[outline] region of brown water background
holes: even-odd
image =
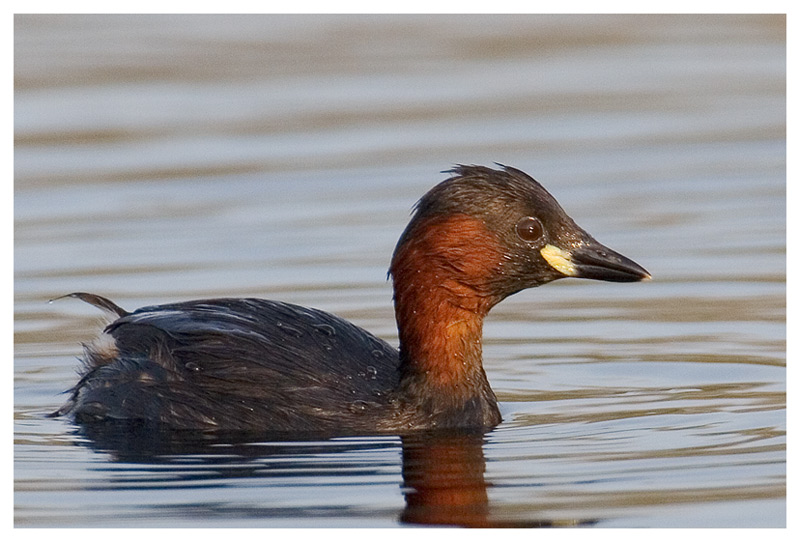
[[[97,311],[70,299],[48,305],[48,299],[73,291],[99,292],[126,307],[220,295],[266,297],[332,310],[396,344],[390,285],[385,279],[390,254],[416,200],[455,163],[504,163],[523,169],[545,184],[582,228],[648,268],[655,280],[635,285],[566,280],[513,296],[494,310],[485,327],[485,366],[506,420],[479,443],[488,517],[515,522],[553,521],[608,526],[784,526],[786,521],[786,119],[785,17],[769,16],[97,16],[19,16],[15,17],[14,355],[14,439],[16,526],[391,526],[407,520],[408,473],[401,472],[401,442],[395,436],[255,447],[265,453],[176,454],[166,463],[128,459],[94,446],[66,420],[44,418],[64,400],[63,391],[74,383],[80,345],[99,330]]]

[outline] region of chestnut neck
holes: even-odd
[[[482,334],[484,317],[502,297],[493,291],[491,278],[498,275],[502,259],[502,251],[496,236],[479,220],[466,215],[430,216],[414,222],[402,237],[393,257],[391,272],[394,280],[395,310],[400,339],[401,381],[406,387],[413,386],[416,394],[444,394],[452,398],[461,397],[466,401],[477,395],[493,396],[482,366]]]

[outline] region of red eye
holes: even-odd
[[[539,219],[529,216],[521,219],[516,225],[516,231],[519,237],[524,241],[530,243],[535,243],[541,240],[545,233],[543,225]]]

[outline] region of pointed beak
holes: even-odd
[[[563,249],[549,244],[540,250],[542,256],[550,266],[567,276],[615,282],[636,282],[650,279],[651,275],[642,267],[630,259],[608,248],[589,237],[584,239],[573,248]]]

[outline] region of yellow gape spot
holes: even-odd
[[[570,254],[567,252],[553,245],[548,244],[540,250],[542,256],[550,266],[565,275],[570,276],[576,276],[577,272],[576,268],[571,261]]]

